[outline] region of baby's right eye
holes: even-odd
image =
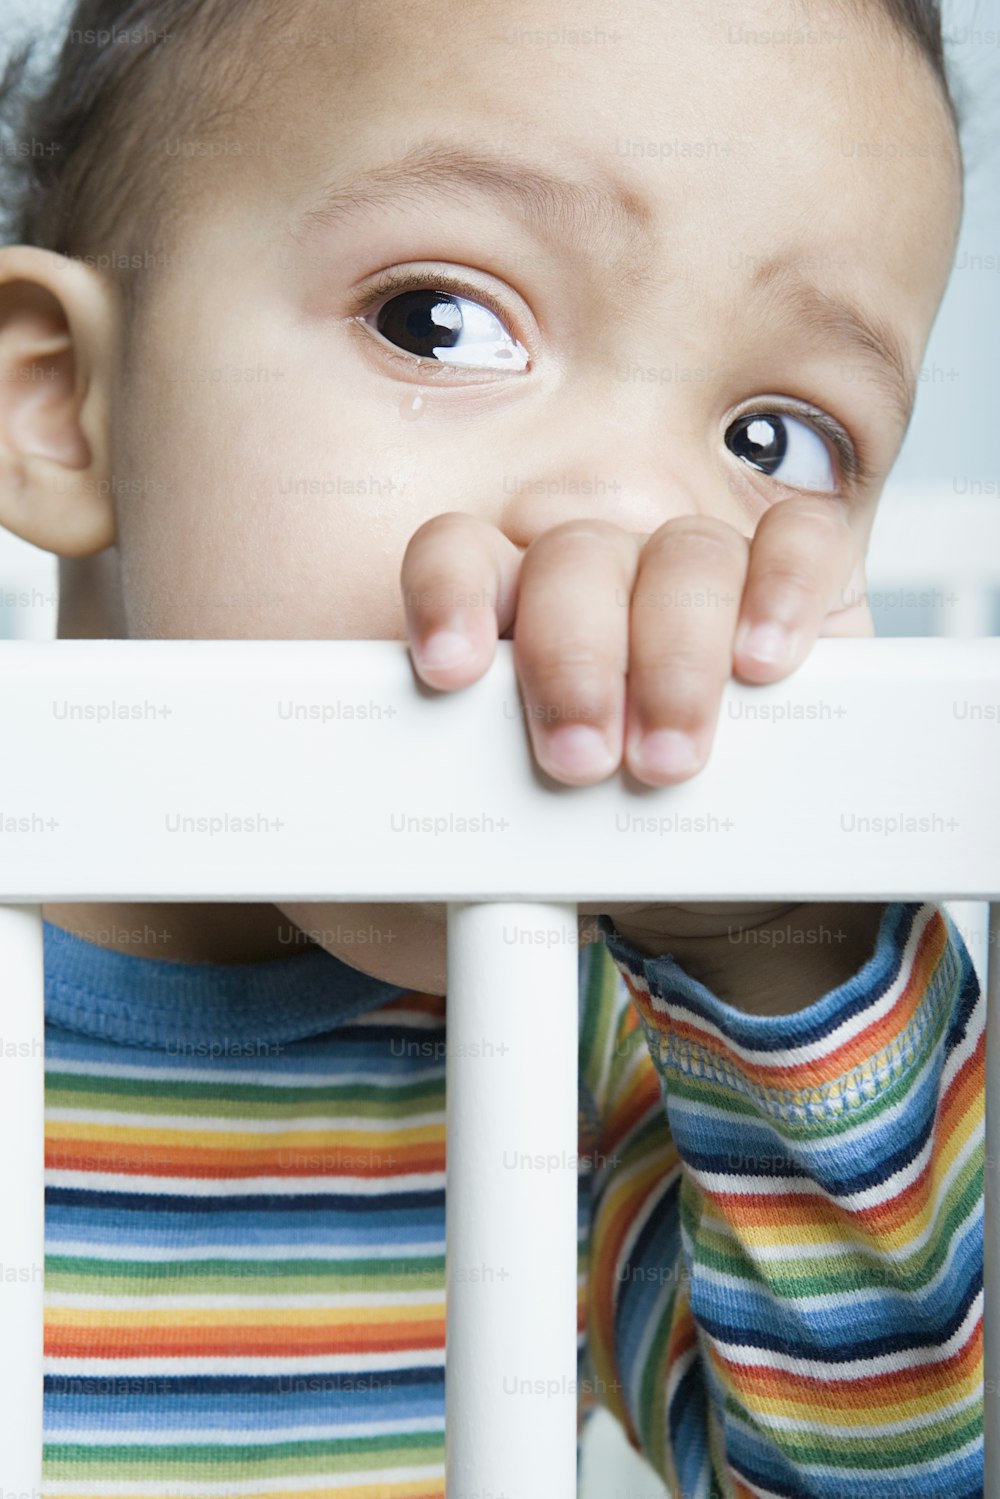
[[[427,359],[443,364],[499,370],[525,370],[530,357],[517,338],[506,329],[497,314],[476,301],[451,291],[424,286],[408,288],[392,296],[361,320],[389,343],[418,360]]]

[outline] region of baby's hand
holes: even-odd
[[[624,762],[633,776],[652,786],[690,778],[707,761],[726,681],[734,671],[745,683],[764,684],[784,678],[802,662],[818,636],[874,634],[866,597],[862,543],[849,527],[845,503],[824,494],[777,501],[762,515],[752,539],[715,517],[692,515],[671,519],[650,535],[630,533],[600,519],[573,519],[542,533],[523,550],[486,521],[461,512],[445,512],[422,524],[407,543],[401,580],[413,660],[424,682],[447,692],[479,680],[494,659],[497,638],[513,636],[515,662],[536,761],[553,778],[576,786],[605,779]]]

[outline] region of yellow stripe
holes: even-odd
[[[141,1307],[123,1311],[103,1311],[90,1308],[64,1308],[45,1306],[46,1329],[86,1327],[96,1334],[101,1330],[141,1328],[169,1329],[218,1326],[226,1323],[292,1328],[349,1326],[363,1320],[368,1325],[398,1325],[438,1319],[444,1316],[444,1298],[423,1305],[357,1306],[346,1308],[208,1308],[193,1306],[175,1310],[148,1310]]]
[[[263,1499],[391,1499],[433,1499],[445,1499],[444,1479],[429,1479],[398,1482],[387,1485],[384,1480],[357,1486],[331,1487],[325,1482],[321,1487],[288,1489],[269,1489],[259,1491]],[[129,1495],[127,1499],[181,1499],[181,1497],[161,1488],[143,1495]],[[61,1493],[57,1499],[95,1499],[93,1489],[76,1493]],[[197,1489],[194,1495],[186,1490],[183,1499],[196,1499]],[[217,1499],[206,1486],[205,1494]],[[253,1499],[248,1492],[240,1499]]]
[[[78,1124],[49,1120],[46,1125],[47,1141],[72,1140],[111,1144],[126,1144],[180,1148],[189,1151],[196,1136],[199,1148],[215,1151],[235,1151],[303,1148],[318,1154],[370,1148],[375,1142],[381,1148],[394,1139],[409,1146],[422,1143],[437,1143],[444,1139],[445,1123],[409,1128],[397,1124],[391,1129],[367,1131],[337,1130],[335,1144],[331,1144],[330,1129],[310,1131],[288,1131],[264,1134],[252,1133],[204,1132],[203,1124],[193,1120],[189,1130],[146,1129],[124,1126]]]
[[[761,1416],[773,1415],[806,1420],[817,1429],[826,1427],[875,1426],[908,1419],[915,1416],[934,1415],[944,1418],[962,1399],[979,1393],[982,1385],[982,1363],[980,1359],[977,1373],[974,1369],[967,1379],[947,1385],[947,1402],[942,1404],[941,1391],[902,1401],[876,1402],[869,1387],[865,1393],[866,1404],[860,1407],[840,1408],[789,1398],[785,1399],[765,1398],[755,1392],[752,1380],[734,1387],[724,1371],[719,1371],[722,1381],[747,1409]],[[891,1375],[886,1375],[886,1392],[891,1391]]]

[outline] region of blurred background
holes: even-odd
[[[1000,0],[944,0],[944,22],[953,87],[962,113],[966,174],[966,209],[952,277],[926,353],[914,417],[882,500],[869,553],[870,598],[878,635],[1000,635],[1000,128]],[[47,639],[55,636],[58,580],[55,559],[0,530],[0,639]],[[666,1493],[647,1464],[628,1447],[611,1417],[600,1410],[592,1417],[584,1448],[582,1493],[589,1499],[666,1499]],[[27,30],[49,27],[66,8],[47,0],[0,0],[0,49],[14,47]],[[985,947],[985,925],[981,908],[953,903],[952,910],[980,964]],[[625,0],[607,0],[609,16]]]

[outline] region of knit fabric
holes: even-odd
[[[68,1499],[236,1499],[444,1499],[445,1000],[380,983],[319,949],[251,965],[175,964],[108,951],[46,923],[45,1494]],[[580,951],[579,1418],[604,1403],[676,1496],[969,1499],[982,1493],[982,1347],[984,1000],[963,941],[942,907],[899,903],[886,907],[873,956],[848,982],[792,1016],[750,1017],[719,999],[669,957],[645,958],[600,918],[601,940]]]

